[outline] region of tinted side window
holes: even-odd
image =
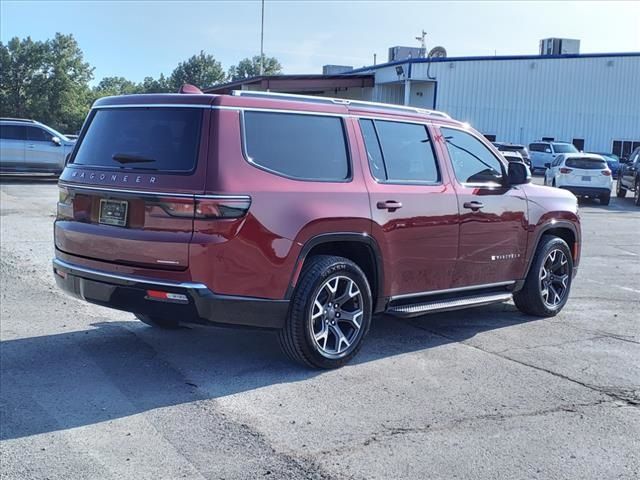
[[[544,144],[536,143],[532,143],[534,144],[530,144],[529,149],[531,151],[540,152],[544,152],[545,150],[546,145]]]
[[[8,140],[25,140],[25,132],[26,128],[22,126],[16,125],[0,125],[0,138]]]
[[[449,154],[457,179],[462,183],[501,183],[502,177],[502,164],[482,142],[469,133],[460,130],[445,128],[440,128],[444,136]]]
[[[366,149],[371,172],[374,177],[378,180],[386,180],[387,177],[381,149],[373,120],[368,120],[362,119],[360,122],[361,129]]]
[[[342,181],[349,178],[350,174],[345,134],[341,118],[315,115],[262,112],[245,112],[244,117],[245,149],[251,162],[270,171],[298,179],[334,181]]]
[[[430,138],[426,126],[422,125],[387,121],[375,121],[375,125],[379,138],[387,174],[387,180],[393,182],[438,182],[440,178]]]
[[[40,128],[36,127],[27,127],[27,140],[32,141],[47,142],[51,142],[52,135],[46,131]]]

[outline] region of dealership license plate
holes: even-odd
[[[589,176],[582,176],[582,181],[591,181],[591,177]]]
[[[101,199],[100,204],[99,223],[102,224],[117,226],[126,226],[128,207],[128,202],[124,201]]]

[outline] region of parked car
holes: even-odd
[[[545,164],[550,163],[560,154],[571,153],[579,153],[577,149],[573,144],[564,142],[548,142],[540,141],[529,144],[529,148],[532,172],[545,169]]]
[[[603,156],[612,173],[612,176],[615,180],[618,176],[621,164],[620,159],[616,154],[611,153],[593,152],[597,155]]]
[[[526,146],[518,144],[514,144],[502,142],[492,142],[497,149],[502,152],[515,152],[519,154],[527,166],[531,169],[531,164],[529,151],[527,150]]]
[[[546,317],[556,315],[565,305],[580,258],[581,234],[576,198],[569,192],[531,184],[525,164],[506,162],[480,133],[440,112],[346,100],[240,91],[233,95],[138,95],[101,98],[93,105],[76,147],[59,181],[60,197],[54,229],[55,246],[54,277],[60,288],[89,302],[134,313],[142,321],[153,326],[174,327],[180,323],[229,324],[277,329],[283,350],[293,359],[314,368],[339,368],[358,352],[375,312],[404,317],[510,300],[524,313]]]
[[[0,173],[44,173],[59,174],[63,170],[66,158],[73,148],[75,142],[71,141],[55,130],[43,124],[32,120],[22,119],[0,118]]]
[[[629,156],[628,158],[623,160],[618,177],[617,183],[616,192],[618,198],[624,198],[629,190],[634,193],[634,202],[636,206],[640,206],[640,147],[637,147]]]
[[[611,170],[609,169],[604,157],[596,154],[575,153],[558,155],[552,163],[546,165],[544,184],[565,189],[580,197],[598,198],[603,205],[608,205],[610,201],[611,190],[613,185]]]

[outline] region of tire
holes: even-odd
[[[279,341],[284,352],[293,360],[307,367],[322,369],[331,369],[340,367],[348,362],[357,354],[370,327],[372,312],[372,297],[369,284],[363,271],[353,262],[343,257],[323,255],[318,255],[307,259],[290,303],[288,315],[284,327],[279,332]]]
[[[623,198],[627,195],[627,191],[621,184],[621,176],[618,176],[617,182],[616,185],[616,196],[619,198]]]
[[[559,237],[544,235],[541,239],[538,246],[531,266],[522,289],[514,294],[514,301],[517,308],[523,313],[543,317],[552,317],[559,313],[567,302],[571,288],[573,268],[573,259],[567,243]],[[549,279],[549,275],[543,276],[543,266],[547,272],[555,263],[561,268],[557,272],[553,272],[553,277],[558,273],[562,273],[563,282],[560,278],[550,281],[554,282],[549,287],[547,283],[546,293],[547,297],[545,300],[545,290],[543,286]],[[550,262],[552,252],[556,252],[557,262]],[[564,255],[566,263],[562,265],[562,258],[560,254]],[[552,293],[551,302],[547,301]],[[555,297],[557,293],[559,300]]]
[[[172,319],[161,318],[159,317],[136,313],[135,315],[137,319],[148,325],[152,327],[164,329],[177,329],[180,325],[178,320]]]
[[[639,206],[640,208],[640,183],[638,182],[636,182],[634,192],[634,202],[635,206]]]
[[[600,197],[600,204],[606,206],[610,204],[610,195],[605,195]]]

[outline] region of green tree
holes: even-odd
[[[56,33],[55,37],[45,42],[34,42],[28,37],[23,40],[12,38],[6,46],[0,43],[0,108],[2,115],[36,119],[64,131],[76,131],[81,125],[91,102],[91,92],[87,84],[93,78],[93,68],[84,61],[82,52],[73,36]]]
[[[242,60],[236,65],[230,67],[228,74],[229,79],[233,81],[249,78],[260,75],[260,54],[251,58],[246,58]],[[276,75],[282,73],[282,67],[278,60],[274,57],[269,57],[263,56],[263,64],[262,75]]]
[[[157,80],[152,77],[145,77],[143,81],[137,87],[138,93],[168,93],[176,91],[171,87],[168,79],[161,73]]]
[[[201,51],[198,55],[194,55],[187,60],[178,64],[169,78],[169,84],[175,93],[185,82],[201,88],[212,86],[225,80],[225,74],[221,64],[211,55]]]
[[[0,41],[0,114],[4,116],[25,117],[29,116],[34,100],[34,95],[38,93],[45,78],[45,57],[47,53],[47,45],[42,42],[34,42],[29,36],[23,40],[14,37],[5,44]]]
[[[104,77],[93,90],[97,97],[130,94],[136,93],[139,91],[139,87],[136,83],[126,79],[123,77]]]

